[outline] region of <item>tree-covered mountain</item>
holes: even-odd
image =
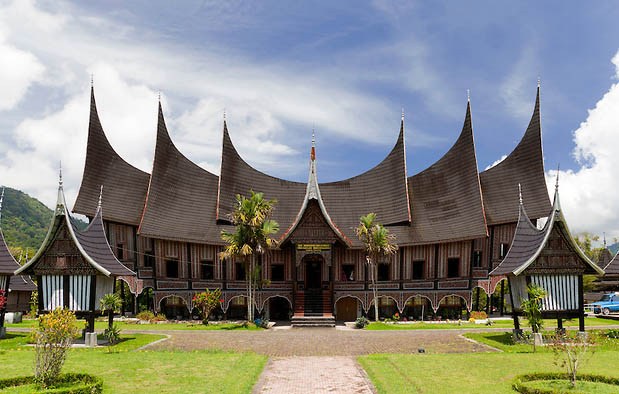
[[[2,205],[1,218],[0,225],[7,244],[11,249],[14,255],[19,258],[20,253],[27,251],[30,257],[39,248],[45,237],[54,212],[38,200],[18,190],[6,187],[4,191],[4,197]],[[76,220],[77,227],[84,228],[87,224],[80,220]]]

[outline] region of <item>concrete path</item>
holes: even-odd
[[[365,372],[352,357],[291,357],[287,358],[272,358],[267,365],[253,391],[254,394],[269,394],[273,393],[300,394],[328,393],[337,394],[371,394],[376,392]]]
[[[164,331],[170,335],[170,339],[148,346],[152,350],[190,350],[213,349],[235,351],[251,351],[273,357],[314,356],[354,356],[378,353],[418,353],[421,348],[427,353],[459,353],[486,352],[496,350],[476,342],[469,341],[462,337],[463,330],[423,330],[377,331],[325,328],[291,328],[282,330],[244,331]]]

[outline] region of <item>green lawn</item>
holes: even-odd
[[[485,342],[505,351],[494,353],[452,354],[414,354],[410,355],[392,354],[378,354],[359,357],[360,364],[364,367],[379,393],[498,393],[513,394],[511,387],[513,379],[520,374],[540,372],[561,372],[562,370],[554,364],[555,356],[549,349],[542,349],[533,354],[531,345],[511,345],[507,338],[510,334],[502,333],[469,333],[467,337]],[[594,354],[584,364],[581,373],[601,374],[613,377],[619,377],[619,370],[616,366],[619,355],[619,342],[615,340],[599,346]]]
[[[163,323],[141,324],[131,323],[115,320],[114,323],[120,330],[151,330],[155,331],[168,330],[252,330],[264,330],[254,324],[232,323],[212,323],[208,325],[204,325],[200,323]],[[7,324],[7,328],[33,328],[38,324],[38,320],[34,319],[29,319],[15,324]],[[103,319],[95,322],[95,330],[102,331],[108,327],[107,319]],[[77,320],[81,328],[86,322],[83,320]]]
[[[484,324],[476,324],[464,320],[459,323],[455,322],[442,322],[438,323],[422,322],[398,323],[372,322],[364,329],[369,330],[418,330],[422,329],[426,330],[439,329],[469,329],[492,328],[513,328],[513,320],[495,320],[491,326],[487,326]],[[619,321],[594,317],[589,317],[584,321],[587,328],[591,327],[619,325]],[[577,318],[563,321],[564,327],[578,327],[579,323]],[[544,319],[544,326],[550,328],[556,327],[557,323],[554,319]],[[521,318],[520,321],[521,327],[526,328],[527,326],[526,320]]]
[[[68,372],[81,372],[96,375],[103,379],[105,393],[116,393],[155,392],[160,393],[196,392],[207,393],[250,393],[267,361],[267,357],[251,353],[235,353],[215,351],[175,352],[149,351],[135,351],[140,347],[164,336],[152,334],[121,335],[125,340],[112,348],[82,349],[71,349],[63,371]],[[34,355],[33,347],[25,345],[28,333],[9,332],[6,339],[0,340],[0,377],[22,376],[32,374]]]

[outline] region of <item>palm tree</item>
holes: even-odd
[[[220,258],[241,258],[244,265],[247,288],[247,302],[248,312],[247,317],[249,321],[253,321],[255,286],[258,280],[260,269],[256,263],[257,255],[262,255],[269,249],[277,245],[277,241],[270,236],[280,231],[277,221],[269,219],[277,200],[266,200],[262,194],[250,190],[250,198],[240,195],[236,195],[236,206],[230,217],[235,228],[234,232],[222,231],[222,239],[228,244],[220,254]]]
[[[378,305],[377,288],[376,284],[378,267],[378,261],[380,257],[388,256],[393,254],[397,251],[398,247],[395,243],[395,236],[388,231],[383,225],[376,221],[376,213],[370,213],[360,217],[359,225],[355,230],[358,237],[364,245],[366,256],[366,261],[369,267],[369,272],[373,290],[374,301],[375,321],[378,321]]]
[[[113,320],[114,312],[122,307],[122,299],[117,294],[113,293],[109,293],[104,295],[100,300],[100,307],[102,311],[107,311],[108,315],[108,325],[111,330],[113,326]]]

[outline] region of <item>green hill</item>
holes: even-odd
[[[6,187],[2,206],[1,227],[6,241],[15,256],[18,257],[22,250],[28,250],[29,257],[39,248],[45,237],[54,212],[38,200],[18,190]],[[78,219],[76,223],[78,227],[83,228],[88,224]]]

